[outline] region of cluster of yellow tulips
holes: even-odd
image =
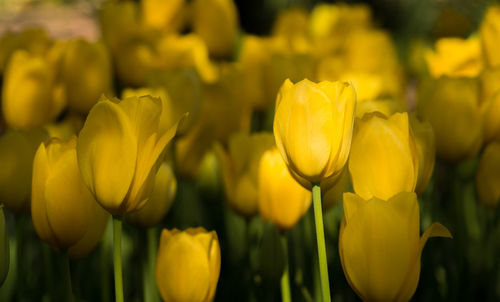
[[[283,300],[324,301],[354,299],[353,293],[364,301],[409,301],[417,291],[421,273],[428,277],[423,249],[430,237],[456,238],[436,243],[430,263],[437,267],[431,287],[461,284],[452,278],[467,269],[442,256],[459,251],[470,267],[491,269],[499,281],[500,267],[494,264],[477,264],[468,244],[470,237],[480,245],[487,230],[492,258],[498,260],[500,226],[495,210],[500,199],[500,56],[496,48],[500,41],[500,6],[488,6],[476,32],[466,38],[444,37],[430,44],[420,41],[410,48],[408,67],[400,61],[391,33],[377,26],[368,5],[318,4],[309,10],[293,6],[278,13],[268,36],[247,35],[240,27],[237,8],[233,0],[105,1],[95,14],[102,33],[97,41],[54,38],[40,28],[5,33],[0,39],[1,115],[0,138],[0,300],[31,300],[46,296],[54,301],[129,300],[188,302],[240,299],[234,295],[247,295],[249,301],[272,300],[277,287]],[[34,264],[50,286],[36,284],[33,292],[25,282],[24,258],[44,260]],[[102,276],[98,281],[77,279],[75,267]],[[113,261],[114,292],[109,290],[111,257]],[[439,299],[458,297],[441,291]],[[28,239],[35,232],[44,243]],[[478,223],[477,211],[486,218]],[[440,208],[460,210],[443,212]]]

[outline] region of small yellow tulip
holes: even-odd
[[[281,36],[285,38],[290,40],[297,39],[304,39],[308,38],[309,32],[309,14],[307,10],[301,7],[292,7],[279,12],[274,22],[272,30],[272,36]]]
[[[101,206],[114,215],[122,215],[140,209],[145,203],[149,197],[153,188],[154,178],[163,159],[166,146],[174,136],[179,122],[163,133],[159,131],[159,122],[162,109],[161,99],[145,96],[138,98],[129,98],[122,101],[103,98],[91,110],[79,135],[77,149],[79,166],[84,181]]]
[[[480,158],[477,170],[476,179],[476,188],[479,199],[483,204],[491,208],[495,208],[500,200],[500,142],[492,142],[487,145]]]
[[[419,209],[416,194],[404,192],[398,194],[386,201],[374,198],[366,201],[357,195],[350,193],[344,194],[344,214],[339,235],[339,253],[343,269],[347,280],[351,287],[363,301],[391,301],[406,302],[413,296],[418,284],[420,271],[422,251],[429,237],[452,237],[447,228],[438,223],[434,223],[420,236],[420,220]]]
[[[50,123],[51,124],[46,124],[43,128],[47,131],[50,137],[56,137],[62,140],[69,140],[72,136],[76,136],[83,126],[84,120],[80,115],[69,115],[62,120],[62,121]]]
[[[387,200],[396,194],[402,192],[413,192],[416,186],[418,175],[418,159],[414,140],[411,133],[407,113],[397,113],[388,118],[377,113],[367,115],[362,119],[357,119],[349,161],[349,168],[355,193],[365,199],[377,198]]]
[[[483,119],[484,135],[484,142],[487,143],[500,138],[500,119],[498,118],[500,115],[500,68],[495,69],[487,69],[482,72],[480,79],[480,108]]]
[[[9,268],[10,259],[9,240],[3,210],[3,205],[0,205],[0,288],[7,276]]]
[[[361,119],[367,114],[371,113],[376,112],[380,113],[385,116],[388,117],[398,112],[404,112],[405,110],[404,106],[396,100],[389,98],[382,98],[380,99],[367,100],[360,102],[358,102],[356,106],[356,117]]]
[[[264,153],[260,161],[258,175],[258,202],[260,215],[266,220],[270,220],[282,231],[290,230],[294,227],[310,207],[311,201],[311,193],[300,185],[292,176],[289,171],[278,150],[274,148]]]
[[[485,54],[485,59],[489,67],[500,67],[500,56],[498,53],[498,49],[500,38],[500,5],[493,5],[488,8],[480,26],[480,33],[483,50],[484,56]]]
[[[435,161],[435,138],[433,129],[429,122],[418,120],[416,116],[413,113],[410,117],[410,124],[414,136],[415,144],[418,160],[418,178],[415,191],[420,196],[424,191],[433,173]]]
[[[309,182],[309,187],[312,183],[320,182],[330,177],[334,177],[339,175],[347,160],[350,148],[356,99],[353,87],[346,83],[325,81],[316,84],[306,79],[294,85],[290,80],[286,80],[281,88],[276,101],[276,107],[274,121],[274,134],[277,146],[286,163],[295,174]]]
[[[166,302],[208,302],[213,301],[215,294],[220,271],[221,260],[219,243],[217,235],[214,231],[208,232],[202,228],[191,228],[181,232],[176,229],[171,231],[164,229],[161,235],[160,243],[156,265],[156,282],[162,298]]]
[[[237,133],[229,138],[229,152],[226,152],[220,144],[217,144],[215,149],[220,161],[225,190],[230,207],[239,214],[248,217],[257,213],[259,192],[258,187],[259,163],[265,151],[274,147],[274,137],[268,133],[260,133],[251,135],[244,133]]]
[[[25,212],[29,212],[29,204],[31,191],[32,173],[32,163],[37,149],[41,142],[48,138],[47,132],[40,130],[30,130],[26,131],[9,130],[0,137],[0,160],[1,164],[0,175],[0,199],[9,210],[16,213]]]
[[[99,18],[101,29],[103,39],[110,49],[113,54],[116,54],[120,49],[122,42],[135,31],[140,27],[139,10],[137,3],[133,1],[123,1],[117,2],[111,1],[103,3],[99,12]]]
[[[185,8],[185,0],[175,0],[171,1],[157,0],[141,0],[142,17],[143,21],[146,25],[156,29],[162,29],[170,31],[176,30],[182,26],[183,22],[183,12]]]
[[[168,212],[172,206],[177,189],[177,182],[172,169],[167,162],[163,162],[160,167],[156,175],[154,185],[151,196],[143,208],[135,212],[130,213],[126,217],[128,221],[143,228],[149,228],[158,225]]]
[[[78,167],[76,149],[77,138],[73,136],[69,141],[64,141],[54,138],[45,143],[42,143],[38,149],[33,162],[33,172],[31,210],[34,228],[41,239],[58,249],[69,249],[70,256],[82,257],[97,245],[104,231],[109,215],[98,204],[83,182]]]

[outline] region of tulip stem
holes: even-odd
[[[123,279],[122,272],[121,249],[121,240],[122,224],[122,220],[117,217],[113,217],[113,237],[114,245],[113,250],[114,268],[115,290],[115,302],[124,302],[123,293]]]
[[[319,264],[321,283],[322,297],[324,302],[331,302],[328,271],[328,267],[324,234],[323,217],[321,199],[321,191],[319,183],[313,185],[312,190],[312,194],[314,213],[316,233],[318,252]]]
[[[285,302],[291,302],[291,294],[290,287],[289,274],[288,253],[288,244],[286,234],[281,234],[281,241],[283,248],[285,265],[282,277],[281,278],[281,285],[282,301]]]
[[[72,285],[71,277],[70,264],[69,255],[67,249],[63,254],[64,268],[66,276],[66,301],[73,302]]]
[[[158,291],[156,286],[155,277],[156,258],[157,246],[157,231],[156,227],[152,227],[147,230],[147,262],[146,267],[144,271],[143,281],[145,282],[144,287],[145,294],[144,297],[144,301],[149,302],[155,302],[159,300]]]

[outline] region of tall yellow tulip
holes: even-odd
[[[339,235],[339,253],[343,269],[347,280],[351,287],[363,301],[394,301],[403,302],[407,301],[413,296],[418,284],[420,272],[420,260],[422,251],[429,237],[446,237],[451,238],[451,234],[445,227],[438,223],[432,224],[420,237],[420,220],[419,209],[416,194],[404,192],[398,194],[386,201],[375,198],[366,201],[357,195],[350,193],[344,193],[344,216]]]
[[[476,188],[479,199],[483,204],[491,208],[496,208],[500,200],[500,142],[493,142],[488,144],[481,155],[477,169],[476,180]]]
[[[176,229],[170,231],[165,229],[162,231],[158,253],[156,268],[156,280],[158,288],[162,297],[165,302],[211,302],[214,298],[219,276],[221,263],[219,242],[215,231],[208,232],[202,228],[191,228],[181,232]]]
[[[73,136],[70,140],[66,141],[54,138],[39,146],[33,162],[33,173],[31,211],[34,228],[41,239],[58,249],[69,249],[70,256],[77,257],[83,257],[98,243],[103,233],[109,217],[105,210],[101,208],[83,182],[78,167],[76,149],[76,137]]]
[[[407,113],[397,113],[388,118],[376,113],[367,115],[362,119],[357,119],[349,163],[349,168],[355,193],[365,199],[377,198],[387,200],[396,194],[402,192],[411,192],[415,189],[418,177],[418,159],[413,137],[411,133]]]
[[[148,96],[144,96],[139,98],[135,97],[120,101],[116,99],[112,100],[104,98],[92,108],[80,133],[77,146],[79,167],[84,181],[102,207],[114,215],[124,215],[139,209],[143,206],[149,197],[153,188],[154,179],[162,160],[167,145],[176,133],[178,122],[165,132],[159,132],[159,123],[162,106],[160,99]]]
[[[350,84],[338,82],[326,82],[314,83],[306,79],[296,84],[287,79],[282,86],[277,97],[274,122],[274,134],[277,146],[287,165],[300,178],[305,179],[309,186],[330,177],[334,177],[339,175],[347,160],[350,148],[356,99],[354,89]]]

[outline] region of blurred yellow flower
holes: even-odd
[[[74,114],[66,116],[63,120],[47,124],[42,128],[47,131],[50,137],[56,137],[62,140],[67,140],[73,136],[77,135],[83,126],[84,121],[82,116],[78,115],[72,115]]]
[[[343,200],[344,214],[339,235],[339,251],[341,262],[347,281],[359,297],[364,301],[408,301],[413,296],[418,284],[420,273],[420,260],[423,249],[429,237],[452,237],[447,228],[438,223],[434,223],[420,236],[420,220],[419,209],[416,194],[404,192],[396,195],[387,201],[374,198],[366,201],[357,195],[350,193],[346,193]]]
[[[299,177],[309,182],[308,187],[313,183],[320,182],[330,177],[334,177],[339,175],[347,160],[351,143],[353,123],[356,99],[353,87],[347,83],[337,82],[326,82],[314,83],[306,79],[296,84],[287,79],[282,86],[277,97],[274,121],[274,134],[277,146],[290,169]]]
[[[257,214],[259,193],[258,184],[258,177],[259,163],[265,151],[274,147],[274,138],[272,134],[268,133],[264,133],[248,134],[240,132],[233,135],[229,138],[229,149],[227,153],[220,144],[217,144],[215,150],[220,162],[226,195],[230,207],[239,214],[248,217]]]
[[[482,44],[483,52],[485,56],[485,60],[489,67],[500,67],[500,55],[498,52],[499,43],[500,39],[500,6],[497,4],[490,6],[486,11],[481,23],[479,30]]]
[[[487,69],[482,72],[480,79],[480,108],[483,120],[484,134],[484,142],[486,143],[500,139],[500,68],[496,69]]]
[[[436,42],[434,51],[430,49],[425,52],[425,57],[430,74],[435,78],[438,78],[442,76],[457,77],[477,77],[483,68],[480,40],[477,36],[473,36],[467,39],[453,38],[441,38]]]
[[[208,232],[202,228],[190,228],[182,232],[176,229],[170,231],[166,229],[162,230],[156,265],[156,282],[162,298],[166,302],[208,302],[213,301],[215,294],[220,271],[221,260],[219,243],[217,235],[214,231]]]
[[[142,21],[148,26],[157,29],[171,31],[175,31],[182,27],[185,15],[185,0],[175,0],[171,1],[157,0],[141,0]]]
[[[158,225],[168,212],[173,204],[177,188],[177,182],[171,167],[167,162],[163,162],[160,166],[156,175],[151,196],[145,205],[138,211],[130,213],[126,216],[127,221],[128,221],[143,228],[149,228]]]
[[[266,220],[270,220],[282,231],[290,230],[296,225],[309,208],[312,200],[311,193],[300,185],[291,175],[278,149],[274,148],[267,151],[263,154],[258,167],[258,203],[260,215]]]
[[[146,203],[152,191],[156,174],[164,156],[167,145],[174,136],[179,122],[163,133],[159,131],[159,125],[162,106],[160,99],[147,96],[124,99],[122,102],[116,99],[110,100],[105,98],[98,102],[91,110],[79,135],[77,148],[78,154],[78,161],[83,180],[102,207],[114,215],[124,215],[139,209]]]
[[[55,119],[65,106],[66,102],[66,93],[63,85],[58,82],[56,66],[48,57],[34,56],[23,50],[18,50],[12,56],[7,66],[4,76],[4,80],[2,92],[2,109],[4,117],[8,125],[13,128],[22,129],[36,128]]]
[[[418,177],[418,159],[414,140],[411,132],[407,113],[397,113],[388,118],[376,113],[366,115],[361,119],[356,120],[349,162],[349,171],[351,175],[354,192],[364,199],[378,198],[383,200],[387,200],[398,193],[403,192],[414,192]]]
[[[3,205],[0,204],[0,286],[3,284],[7,276],[9,270],[10,258],[9,240],[6,225],[5,219],[3,211]]]
[[[382,98],[378,99],[375,99],[362,101],[357,103],[356,108],[356,118],[363,118],[364,115],[369,113],[378,112],[388,117],[398,112],[404,112],[405,110],[404,106],[401,103],[394,99],[388,98]]]
[[[293,7],[286,9],[279,12],[274,22],[272,29],[272,36],[282,37],[288,43],[295,45],[302,49],[302,51],[306,50],[309,46],[309,15],[306,9],[299,7]]]
[[[83,182],[78,167],[76,149],[77,138],[73,136],[70,140],[64,141],[54,138],[45,143],[40,144],[33,162],[33,172],[31,210],[33,225],[40,238],[57,249],[69,249],[70,256],[84,256],[99,242],[105,228],[109,215],[98,204]]]
[[[494,209],[500,200],[500,185],[499,187],[500,179],[500,142],[495,141],[488,144],[481,155],[477,169],[476,180],[476,188],[479,199],[484,205]]]
[[[0,170],[0,199],[4,204],[7,209],[16,213],[25,212],[29,212],[29,208],[31,192],[32,172],[32,163],[37,149],[41,142],[48,138],[47,132],[38,129],[26,131],[8,130],[0,137],[0,164],[2,168]]]
[[[415,114],[410,114],[410,125],[414,136],[416,152],[418,159],[418,178],[415,191],[420,196],[424,191],[432,175],[434,169],[436,149],[435,148],[435,139],[434,132],[430,123],[426,121],[419,121]]]

